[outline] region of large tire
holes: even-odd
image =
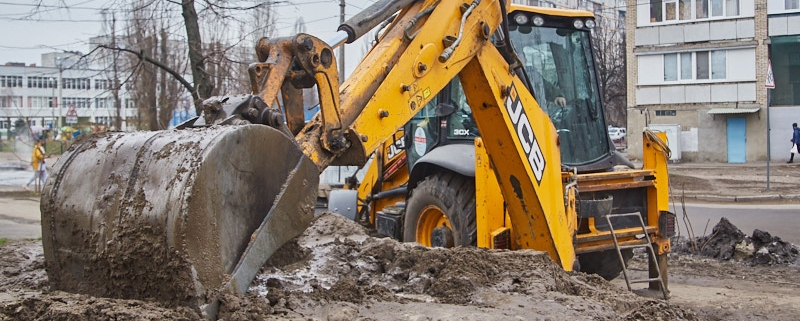
[[[607,280],[612,280],[618,276],[622,270],[622,266],[617,251],[612,249],[604,251],[587,253],[578,255],[580,266],[580,270],[585,273],[596,274]],[[620,250],[626,264],[634,254],[631,249]]]
[[[442,172],[428,177],[416,186],[407,201],[404,225],[404,242],[417,242],[427,246],[451,247],[456,246],[477,246],[475,187],[473,178],[467,177],[451,172]]]

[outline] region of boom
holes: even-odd
[[[369,53],[342,87],[340,105],[333,99],[323,98],[325,93],[337,93],[335,81],[318,81],[332,79],[331,70],[319,68],[314,71],[320,87],[320,115],[305,126],[296,139],[321,170],[342,156],[346,160],[358,159],[358,162],[338,162],[342,164],[362,166],[368,155],[376,150],[458,74],[464,84],[469,106],[481,106],[473,109],[477,123],[496,168],[501,189],[508,204],[511,220],[517,231],[517,242],[525,247],[545,251],[565,269],[571,270],[575,256],[571,241],[573,231],[568,228],[562,195],[552,191],[561,191],[560,156],[555,129],[501,52],[490,40],[502,22],[504,10],[500,1],[473,1],[466,10],[456,1],[419,1],[401,12],[383,35],[383,40]],[[344,127],[343,136],[360,138],[348,139],[349,147],[326,140],[326,133],[335,132]],[[445,53],[448,43],[455,44],[449,57]],[[329,49],[323,46],[318,55],[323,56]],[[331,117],[340,120],[340,124],[328,121]]]

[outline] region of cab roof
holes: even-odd
[[[530,6],[526,6],[515,4],[511,4],[509,7],[509,13],[520,11],[532,13],[536,13],[544,15],[566,17],[571,18],[575,17],[588,18],[594,18],[594,14],[591,12],[583,10],[563,9],[556,8],[540,7]]]

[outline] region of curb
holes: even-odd
[[[800,194],[790,194],[786,195],[778,194],[772,195],[752,195],[734,196],[712,195],[687,195],[683,197],[686,200],[693,200],[710,202],[731,203],[765,202],[766,201],[792,200],[796,200],[800,199]],[[670,201],[681,201],[681,196],[669,196]]]
[[[752,196],[739,196],[735,197],[737,203],[738,202],[747,202],[760,201],[779,200],[782,198],[781,195],[756,195]]]

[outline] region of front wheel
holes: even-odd
[[[475,191],[474,179],[451,172],[443,172],[428,177],[417,185],[412,192],[407,202],[404,226],[404,242],[417,242],[426,246],[433,247],[477,246]]]

